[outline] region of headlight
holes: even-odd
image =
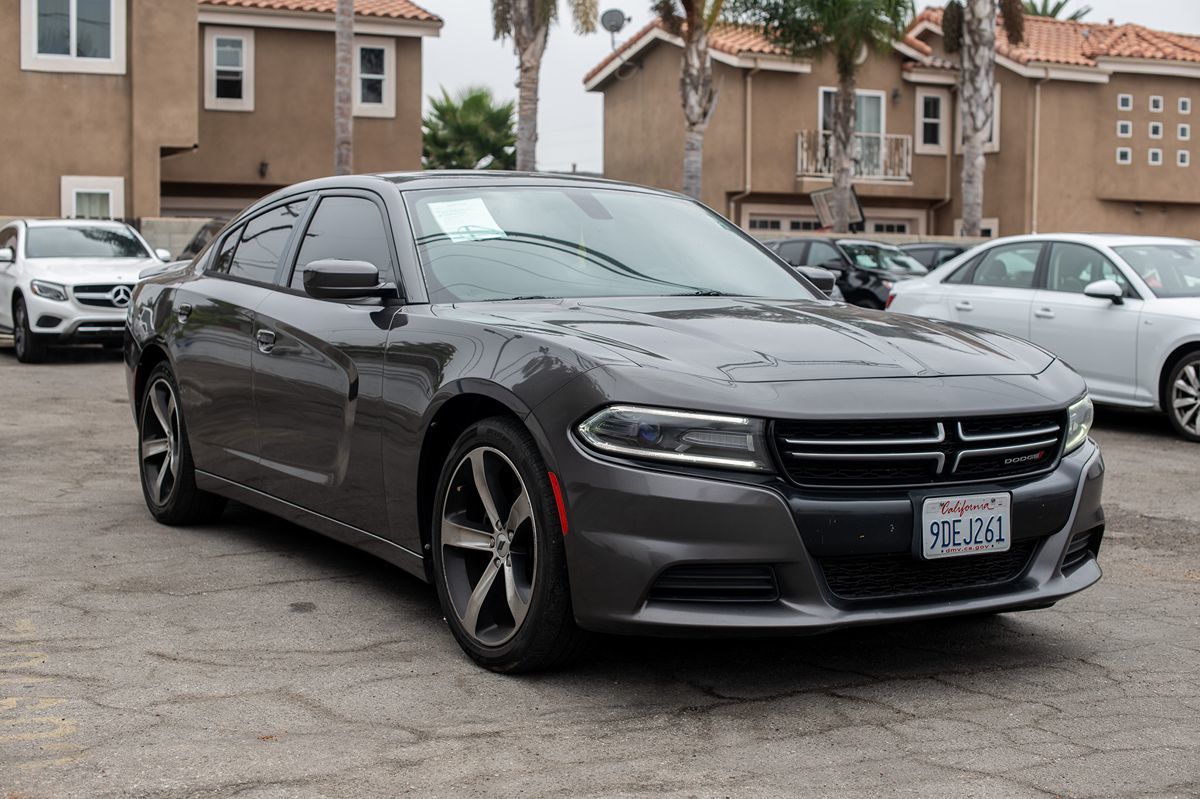
[[[612,406],[598,412],[578,425],[577,431],[582,440],[592,449],[609,454],[689,465],[765,471],[772,469],[765,441],[765,424],[761,419],[629,406]]]
[[[58,301],[67,301],[67,295],[66,288],[58,284],[37,280],[33,280],[30,285],[32,292],[36,295],[48,299]]]
[[[1066,440],[1064,448],[1064,454],[1071,452],[1081,446],[1087,438],[1094,419],[1094,411],[1093,404],[1089,396],[1085,396],[1070,406],[1068,410],[1069,419]]]

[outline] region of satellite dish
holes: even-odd
[[[618,9],[610,9],[603,12],[600,19],[601,24],[604,29],[614,35],[622,30],[631,19],[626,16],[624,12]]]

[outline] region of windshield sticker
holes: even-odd
[[[429,203],[430,211],[441,230],[452,242],[475,241],[502,238],[506,238],[505,233],[495,221],[481,198],[443,202]]]

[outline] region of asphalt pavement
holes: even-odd
[[[1164,419],[1102,410],[1096,431],[1108,465],[1105,500],[1109,523],[1101,559],[1106,577],[1094,588],[1044,611],[870,629],[808,638],[743,641],[602,640],[590,658],[567,672],[520,677],[495,676],[472,665],[451,639],[431,588],[380,561],[260,513],[235,505],[217,525],[182,530],[157,526],[144,509],[135,467],[135,436],[119,358],[97,351],[65,352],[43,366],[19,365],[9,350],[0,350],[0,798],[79,797],[563,797],[1197,797],[1200,790],[1200,449],[1175,438]]]

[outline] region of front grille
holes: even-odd
[[[838,597],[849,600],[873,600],[905,598],[951,591],[999,586],[1017,579],[1024,571],[1037,546],[1034,541],[1015,543],[1009,551],[930,560],[921,560],[908,553],[880,555],[831,557],[818,560],[830,591]]]
[[[766,565],[743,565],[723,564],[719,565],[691,565],[670,567],[661,574],[652,586],[649,596],[650,600],[667,601],[716,602],[772,602],[779,598],[779,593],[773,569]]]
[[[843,488],[866,486],[903,486],[977,481],[1024,476],[1052,469],[1060,452],[1066,413],[1056,413],[959,419],[830,421],[776,421],[773,425],[774,444],[786,475],[798,485]]]
[[[1081,565],[1087,560],[1089,555],[1097,555],[1104,528],[1102,524],[1101,526],[1080,532],[1075,534],[1068,545],[1061,568],[1065,572],[1070,571]]]
[[[133,286],[126,284],[95,284],[91,285],[82,285],[74,287],[73,292],[76,301],[83,305],[108,308],[124,307],[128,305],[128,296],[126,295],[122,304],[113,301],[112,292],[120,286],[132,291]]]

